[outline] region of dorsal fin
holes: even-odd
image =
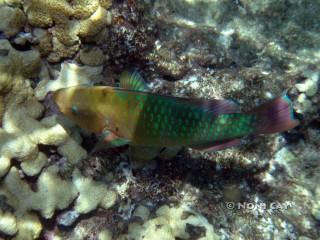
[[[139,91],[149,91],[149,89],[142,77],[137,70],[124,70],[120,76],[120,88],[129,89]]]

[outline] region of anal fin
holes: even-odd
[[[190,146],[190,147],[200,151],[210,152],[224,150],[224,149],[237,146],[241,144],[241,139],[233,139],[231,140],[227,140],[217,141],[210,144],[206,144],[200,145]]]

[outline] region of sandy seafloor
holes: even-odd
[[[320,239],[320,97],[319,93],[320,75],[320,0],[268,0],[262,1],[240,0],[127,0],[0,0],[0,239],[100,239],[160,240],[173,239],[282,239]],[[127,68],[138,68],[153,92],[170,95],[197,98],[233,99],[239,102],[241,110],[245,111],[287,91],[301,125],[287,132],[247,139],[241,146],[211,153],[207,153],[185,148],[172,158],[172,152],[164,152],[142,168],[132,169],[126,147],[90,153],[97,140],[96,136],[81,129],[58,113],[50,100],[50,92],[66,87],[81,84],[116,86],[121,72]]]

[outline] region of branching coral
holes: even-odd
[[[73,182],[75,186],[79,192],[79,196],[75,203],[75,210],[80,213],[87,213],[95,209],[99,205],[105,209],[109,208],[114,205],[117,198],[116,192],[108,190],[105,185],[94,181],[92,179],[81,176],[79,171],[75,170],[73,174]]]
[[[0,232],[4,233],[6,235],[11,236],[15,235],[14,239],[20,240],[21,239],[25,240],[32,239],[37,239],[39,236],[42,229],[42,226],[38,218],[35,214],[31,214],[29,213],[24,215],[17,218],[11,213],[7,212],[3,212],[2,214],[0,211]]]
[[[21,178],[17,169],[13,166],[0,187],[0,195],[5,196],[9,205],[14,209],[14,213],[4,212],[0,211],[0,231],[8,235],[13,235],[18,231],[17,239],[37,239],[42,228],[39,218],[34,214],[30,214],[30,211],[39,211],[44,218],[51,218],[57,209],[64,209],[69,206],[72,201],[76,198],[75,206],[75,210],[80,213],[86,213],[95,209],[99,205],[104,208],[108,208],[114,205],[117,198],[116,193],[110,190],[101,183],[93,181],[92,179],[83,177],[78,170],[75,170],[73,176],[73,182],[63,179],[58,176],[58,167],[52,166],[42,172],[37,181],[37,191],[33,191],[27,183]]]
[[[16,238],[19,239],[34,239],[38,238],[42,228],[40,221],[37,215],[29,213],[32,210],[36,210],[40,211],[42,216],[46,218],[50,218],[56,209],[62,209],[68,206],[77,195],[77,193],[72,183],[61,179],[56,174],[56,169],[53,167],[43,172],[40,176],[37,183],[37,192],[32,191],[26,182],[23,181],[20,177],[18,171],[15,167],[12,167],[2,184],[0,190],[0,194],[6,196],[7,201],[14,210],[14,214],[5,213],[0,223],[0,231],[8,235],[13,235],[18,231]]]
[[[42,228],[39,218],[34,214],[30,214],[31,211],[39,211],[43,218],[51,218],[57,209],[65,209],[76,197],[75,210],[80,213],[86,213],[95,209],[98,205],[104,208],[108,208],[114,205],[117,198],[116,193],[110,190],[104,185],[89,178],[83,177],[78,170],[74,170],[72,182],[67,179],[63,179],[58,176],[58,167],[52,166],[42,172],[37,181],[36,187],[36,191],[32,190],[28,184],[20,176],[17,168],[13,167],[11,169],[0,186],[0,195],[5,197],[7,203],[14,211],[14,213],[0,211],[0,231],[11,236],[18,232],[17,239],[37,239]]]
[[[6,204],[10,206],[10,211],[0,208],[0,232],[18,239],[37,239],[42,229],[42,225],[37,214],[31,212],[38,211],[43,218],[51,218],[57,209],[62,210],[69,206],[72,201],[76,198],[75,209],[80,213],[86,213],[100,206],[104,208],[110,208],[115,202],[118,196],[101,183],[96,182],[89,178],[83,177],[78,170],[74,170],[73,179],[62,179],[59,175],[59,168],[54,165],[43,169],[48,162],[48,158],[44,152],[39,151],[38,145],[46,145],[57,146],[57,151],[67,162],[71,170],[79,160],[85,158],[87,153],[79,144],[81,138],[79,134],[71,131],[73,126],[55,116],[46,117],[39,120],[43,114],[44,108],[38,101],[28,79],[38,75],[40,68],[40,55],[38,51],[32,50],[21,52],[14,49],[7,40],[0,40],[0,115],[2,115],[0,133],[0,177],[5,177],[0,186],[0,196],[4,197]],[[36,90],[38,99],[43,99],[48,92],[54,90],[72,85],[88,83],[88,79],[99,81],[99,75],[102,71],[102,67],[79,67],[78,65],[66,63],[62,65],[62,72],[55,81],[43,80]],[[31,187],[23,177],[27,176],[38,176],[35,189]],[[20,162],[20,166],[11,167],[12,158]],[[42,71],[41,78],[45,76]]]
[[[58,122],[55,117],[46,118],[41,121],[35,120],[40,117],[43,111],[43,106],[35,99],[30,83],[26,78],[34,76],[40,66],[40,62],[39,53],[35,50],[20,52],[13,49],[8,41],[2,39],[0,43],[1,51],[6,54],[0,57],[0,91],[4,108],[2,122],[2,128],[0,128],[0,151],[1,155],[0,168],[0,176],[3,176],[8,170],[10,166],[10,161],[14,158],[22,162],[21,167],[27,175],[37,175],[46,162],[46,158],[44,154],[39,152],[37,145],[40,144],[61,146],[65,143],[68,143],[62,152],[66,157],[70,156],[70,152],[76,152],[78,156],[73,156],[72,162],[75,162],[85,157],[86,153],[77,143],[72,140],[67,132]]]
[[[61,179],[57,175],[57,170],[53,167],[41,173],[40,177],[38,178],[37,185],[37,192],[32,191],[26,182],[23,181],[20,177],[17,169],[13,167],[5,178],[3,188],[6,196],[7,196],[9,204],[14,208],[17,215],[20,216],[31,210],[36,210],[40,211],[42,216],[46,218],[51,218],[56,208],[57,209],[63,209],[69,205],[73,199],[77,196],[77,192],[72,183]]]

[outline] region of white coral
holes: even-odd
[[[117,198],[116,192],[110,190],[104,185],[98,182],[91,180],[93,179],[83,177],[78,170],[75,170],[73,174],[73,182],[76,188],[79,192],[79,196],[75,203],[75,210],[80,213],[87,213],[97,208],[98,205],[106,209],[114,205]]]
[[[35,90],[35,95],[39,100],[43,100],[47,94],[47,93],[51,91],[55,91],[61,88],[72,87],[72,86],[92,84],[102,79],[101,78],[102,66],[98,67],[80,66],[76,64],[72,63],[65,62],[61,64],[61,71],[57,79],[53,80],[45,79],[39,83]]]
[[[38,144],[53,145],[57,146],[61,149],[65,149],[60,153],[65,157],[73,164],[86,157],[86,152],[77,142],[73,141],[69,134],[62,126],[55,116],[42,119],[41,121],[37,120],[42,115],[44,108],[33,95],[33,90],[30,85],[30,82],[26,78],[33,76],[35,71],[39,70],[40,59],[39,54],[34,50],[24,52],[20,52],[13,49],[7,40],[0,40],[0,49],[8,53],[0,58],[0,92],[4,99],[4,111],[2,121],[2,128],[0,128],[0,154],[1,158],[0,169],[0,176],[4,176],[9,169],[11,160],[14,158],[22,162],[21,166],[23,171],[28,175],[33,176],[39,173],[47,160],[44,154],[39,152],[38,148]]]

